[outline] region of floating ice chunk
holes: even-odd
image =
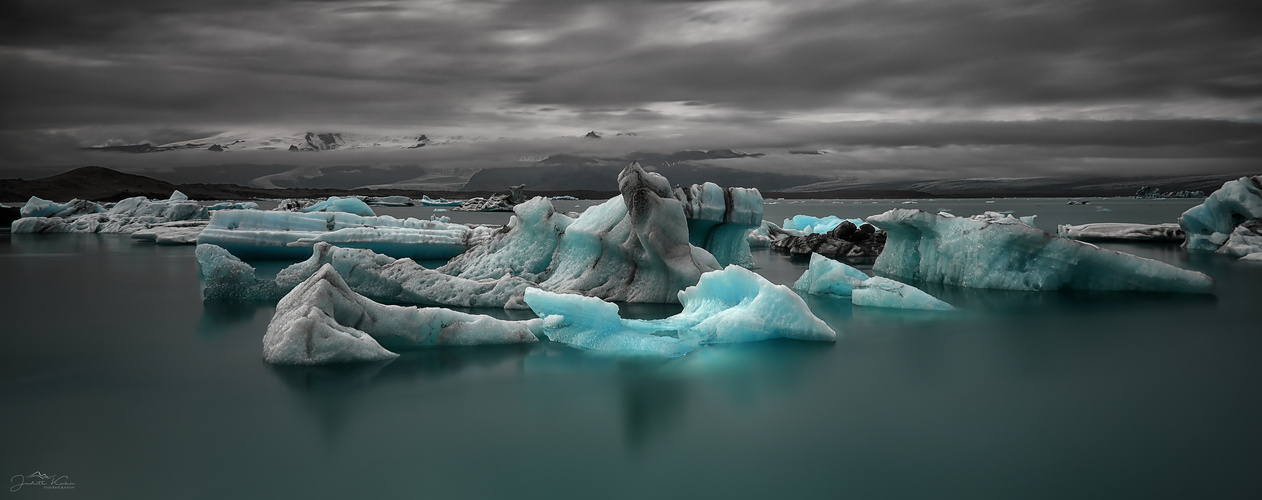
[[[786,230],[792,230],[801,231],[807,234],[813,233],[820,234],[828,233],[838,226],[843,221],[849,221],[857,227],[863,225],[866,221],[857,218],[851,219],[844,219],[831,215],[821,218],[808,215],[797,215],[786,219],[781,227]]]
[[[230,301],[276,301],[289,289],[282,290],[274,281],[257,279],[255,269],[242,261],[221,247],[207,244],[196,245],[195,253],[206,287],[202,293],[207,300]]]
[[[259,210],[259,205],[255,202],[222,202],[206,207],[207,211],[226,210]]]
[[[815,252],[810,258],[809,267],[793,285],[794,290],[810,294],[825,294],[840,297],[850,297],[857,283],[867,280],[869,276],[862,271],[838,261],[826,257]]]
[[[341,246],[367,248],[399,257],[448,258],[461,252],[470,244],[471,230],[468,226],[440,221],[423,221],[412,218],[401,220],[389,216],[363,217],[348,213],[334,212],[299,213],[295,212],[243,210],[224,210],[214,212],[209,224],[198,238],[199,243],[218,245],[242,258],[303,258],[310,255],[309,246],[319,241],[333,241]]]
[[[181,221],[157,224],[135,232],[130,236],[134,239],[167,245],[188,244],[195,244],[199,235],[209,222],[201,219],[196,221]]]
[[[544,321],[544,334],[551,340],[582,348],[618,354],[648,355],[678,357],[688,353],[694,345],[758,341],[777,338],[835,342],[836,333],[811,313],[804,301],[787,287],[773,284],[749,270],[731,264],[726,269],[704,273],[697,284],[678,293],[683,309],[679,314],[660,320],[631,320],[620,318],[615,305],[594,298],[571,294],[558,294],[536,289],[526,290],[525,301]]]
[[[363,227],[345,228],[300,239],[286,245],[293,247],[309,247],[320,241],[327,242],[341,247],[370,249],[376,252],[400,258],[411,258],[416,260],[437,259],[446,259],[464,252],[466,248],[466,238],[470,232],[467,227],[462,226],[457,230],[453,224],[452,229],[425,229],[394,227]]]
[[[332,264],[356,292],[378,301],[397,303],[462,307],[489,307],[515,309],[526,309],[521,295],[531,283],[515,276],[503,276],[497,279],[473,280],[452,276],[420,266],[410,259],[396,259],[364,249],[341,248],[319,241],[310,250],[310,259],[292,265],[279,272],[275,281],[256,279],[253,268],[228,252],[212,244],[198,244],[197,254],[207,285],[203,295],[209,300],[227,300],[274,301],[309,277],[326,264]],[[215,271],[222,267],[230,267],[232,271]]]
[[[1226,242],[1235,227],[1251,219],[1262,219],[1262,175],[1225,182],[1222,187],[1209,195],[1204,202],[1185,211],[1179,219],[1179,224],[1187,234],[1184,247],[1195,250],[1216,250]]]
[[[756,188],[730,188],[724,189],[713,183],[708,182],[700,185],[695,184],[687,188],[675,188],[673,196],[682,203],[689,230],[689,240],[691,244],[708,250],[721,265],[735,264],[747,267],[754,265],[747,236],[762,224],[763,204],[762,196]]]
[[[1177,223],[1154,224],[1118,223],[1091,223],[1079,225],[1058,224],[1057,231],[1058,235],[1064,237],[1083,240],[1108,241],[1135,241],[1176,242],[1183,241],[1185,237],[1184,232]]]
[[[168,201],[185,201],[189,200],[188,196],[178,190],[174,190],[168,199]]]
[[[888,232],[888,239],[884,250],[874,264],[874,272],[910,279],[969,287],[1020,290],[1046,290],[1069,289],[1154,291],[1212,293],[1214,280],[1200,273],[1186,270],[1161,262],[1143,258],[1052,235],[1015,220],[1011,222],[937,215],[918,210],[896,209],[870,218]]]
[[[647,322],[636,320],[625,320],[619,317],[617,305],[596,298],[573,294],[561,294],[530,288],[525,291],[525,300],[543,321],[542,333],[551,341],[598,353],[618,355],[649,356],[671,358],[683,356],[691,351],[692,347],[683,343],[677,338],[636,330],[636,326],[643,327]]]
[[[464,201],[456,200],[454,201],[441,198],[439,199],[432,199],[426,195],[422,195],[421,204],[424,206],[452,206],[452,207],[461,205]]]
[[[562,234],[575,220],[556,212],[551,202],[547,198],[537,197],[514,207],[514,213],[504,231],[492,236],[486,244],[479,245],[454,258],[439,270],[446,273],[472,279],[498,278],[507,275],[514,275],[530,280],[537,280],[550,266]]]
[[[301,209],[300,211],[305,213],[318,212],[342,212],[362,216],[370,217],[376,215],[374,211],[363,200],[354,197],[342,198],[336,196],[332,196],[325,200]]]
[[[586,211],[565,230],[557,249],[550,272],[539,288],[561,292],[572,291],[615,301],[659,303],[676,302],[678,290],[696,283],[702,273],[720,268],[713,255],[688,243],[688,229],[681,203],[672,196],[668,181],[659,174],[646,172],[634,162],[618,175],[621,195]]]
[[[937,310],[952,310],[952,306],[912,286],[882,277],[870,277],[861,271],[845,264],[818,254],[812,254],[809,268],[794,285],[794,289],[805,293],[849,297],[854,305],[906,309]]]
[[[410,197],[402,196],[385,196],[383,197],[366,197],[362,199],[367,205],[372,206],[401,207],[415,206],[414,202]]]
[[[122,200],[108,210],[96,203],[74,200],[64,205],[54,204],[57,208],[49,217],[26,217],[13,222],[12,231],[16,233],[131,233],[159,224],[174,221],[207,219],[207,211],[196,202],[184,200],[169,200],[151,201],[144,197],[135,197]],[[24,208],[31,207],[30,213],[43,213],[50,209],[44,206],[46,201],[33,197]]]
[[[74,199],[64,204],[54,202],[32,196],[19,211],[21,217],[52,217],[67,218],[77,215],[96,213],[101,213],[106,211],[102,206],[94,202],[84,200]]]
[[[508,321],[439,308],[418,308],[378,304],[354,292],[330,264],[326,264],[281,299],[263,340],[263,357],[269,363],[306,365],[391,359],[397,355],[385,349],[382,344],[396,348],[409,348],[448,345],[481,345],[537,342],[537,338],[532,330],[540,327],[541,320]]]
[[[1262,220],[1252,220],[1236,226],[1227,240],[1216,252],[1241,258],[1254,253],[1262,252]]]

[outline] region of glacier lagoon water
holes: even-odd
[[[840,334],[837,343],[774,341],[708,348],[678,360],[618,362],[547,344],[413,351],[388,364],[329,368],[273,367],[261,362],[261,338],[274,309],[268,306],[202,305],[193,247],[157,247],[117,235],[0,235],[0,430],[0,472],[8,476],[38,472],[67,476],[75,492],[23,488],[21,496],[224,498],[228,497],[621,498],[800,498],[1140,498],[1243,497],[1257,492],[1262,446],[1262,332],[1258,325],[1262,266],[1160,245],[1102,244],[1203,272],[1219,282],[1215,296],[1123,293],[1036,293],[974,290],[917,284],[961,309],[950,313],[854,307],[842,298],[806,297],[815,312]],[[960,216],[990,210],[1040,215],[1035,224],[1052,231],[1057,223],[1170,221],[1196,201],[1107,199],[1067,207],[1064,200],[965,200],[777,202],[766,206],[766,219],[776,221],[797,214],[862,217],[892,208],[949,209]],[[790,286],[807,265],[764,250],[755,252],[760,275]],[[653,318],[677,313],[678,306],[624,307],[623,316]],[[457,222],[502,222],[507,215],[447,213]],[[377,212],[428,218],[419,206]]]

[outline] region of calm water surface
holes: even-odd
[[[1262,339],[1257,312],[1262,296],[1262,265],[1184,252],[1173,246],[1109,245],[1212,275],[1219,284],[1215,296],[1117,293],[1022,293],[923,286],[962,310],[952,313],[917,313],[852,306],[844,301],[810,297],[811,308],[841,334],[836,344],[778,341],[703,349],[670,362],[621,362],[590,357],[554,344],[413,351],[388,364],[335,368],[280,368],[261,362],[261,339],[274,308],[202,303],[194,248],[145,245],[117,235],[2,235],[0,239],[0,431],[0,476],[40,472],[67,476],[76,489],[54,492],[27,485],[11,498],[236,498],[240,497],[595,498],[1237,498],[1256,496],[1262,475]],[[1039,215],[1038,226],[1053,230],[1056,223],[1170,221],[1195,201],[1106,199],[1069,207],[1061,200],[963,200],[783,202],[766,206],[769,221],[799,214],[861,217],[893,208],[947,209],[962,215],[991,210]],[[806,266],[763,250],[756,254],[759,272],[777,283],[792,283]],[[678,306],[626,307],[625,314],[651,318],[673,313]],[[428,217],[415,207],[392,214]]]

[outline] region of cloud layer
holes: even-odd
[[[458,159],[447,153],[340,161],[479,162],[539,153],[539,145],[605,149],[608,155],[663,148],[820,149],[835,153],[815,159],[770,155],[796,168],[847,172],[902,168],[909,175],[934,156],[941,160],[936,175],[965,174],[945,165],[983,164],[999,176],[1019,168],[1055,170],[1101,157],[1142,164],[1245,166],[1259,159],[1262,111],[1262,37],[1250,2],[1210,1],[701,1],[582,2],[578,1],[279,1],[210,0],[193,4],[160,1],[16,0],[0,6],[0,168],[93,162],[73,148],[106,143],[169,142],[243,128],[287,130],[353,130],[487,138]],[[635,139],[574,144],[555,138],[589,131],[636,132]],[[143,163],[150,160],[100,158],[93,163]]]

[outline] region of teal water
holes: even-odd
[[[193,248],[145,245],[117,235],[5,235],[0,235],[0,421],[0,473],[6,478],[35,471],[66,476],[76,489],[55,492],[28,485],[9,497],[162,498],[308,497],[533,498],[1235,498],[1255,496],[1262,467],[1261,335],[1257,312],[1262,294],[1262,266],[1160,245],[1105,245],[1208,273],[1219,282],[1215,296],[1118,293],[1020,293],[923,286],[962,310],[948,314],[856,308],[843,301],[809,298],[813,310],[841,334],[836,344],[781,341],[707,348],[676,361],[634,363],[594,358],[552,344],[414,351],[389,364],[338,368],[279,368],[261,362],[261,337],[274,309],[264,306],[203,305]],[[987,209],[1039,215],[1039,226],[1098,221],[1155,222],[1170,220],[1193,203],[1182,200],[1093,200],[1090,206],[1065,206],[1063,200],[921,200],[914,205],[822,201],[767,205],[770,221],[799,213],[863,217],[890,208],[950,209],[961,215]],[[791,283],[806,266],[761,250],[756,270],[776,283]],[[626,314],[651,317],[673,313],[670,306],[626,307]]]

